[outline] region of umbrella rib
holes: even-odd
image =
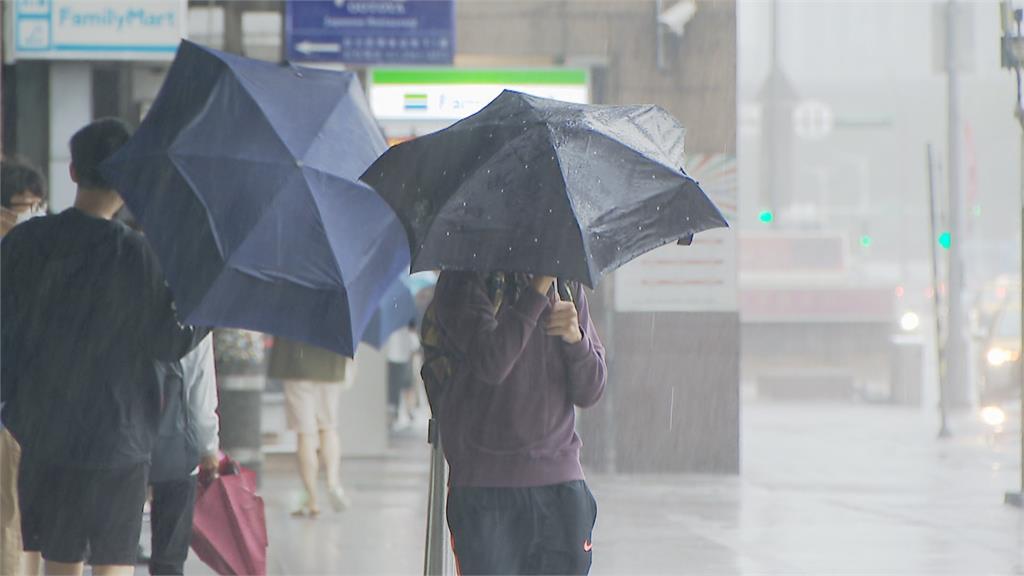
[[[518,134],[515,138],[506,141],[485,160],[478,165],[469,173],[468,177],[463,179],[459,187],[456,191],[462,187],[468,180],[472,179],[479,171],[513,143],[518,141],[524,137],[524,134]],[[436,210],[431,218],[430,223],[424,228],[423,241],[421,244],[425,242],[442,210]],[[419,254],[421,246],[416,246],[411,259],[413,263]],[[455,195],[455,192],[445,199],[443,206],[448,204]]]
[[[288,145],[281,136],[261,102],[249,91],[252,83],[243,75],[229,63],[229,67],[233,70],[235,77],[239,83],[244,85],[246,89],[244,93],[260,112],[274,136],[281,144],[292,156],[292,163],[300,158]]]
[[[345,97],[338,99],[334,104],[329,113],[325,117],[324,121],[314,136],[311,140],[309,145],[301,157],[303,164],[322,172],[330,174],[326,169],[306,163],[307,157],[314,148],[317,142],[321,137],[328,124],[328,121],[335,116],[346,103]],[[373,153],[375,157],[379,157],[387,148],[386,142],[375,127],[373,130],[368,130],[369,134],[364,134],[369,140],[379,140],[373,148]],[[352,99],[362,109],[364,104],[357,99]],[[364,118],[372,118],[372,113],[367,110]],[[349,86],[349,91],[355,83],[350,81]],[[363,171],[369,167],[369,164],[363,166]],[[357,173],[354,178],[358,179],[359,175]]]
[[[324,213],[317,195],[313,191],[312,185],[307,177],[306,170],[300,170],[300,174],[307,186],[315,208],[320,218],[321,223],[325,222]],[[332,257],[332,264],[341,282],[342,286],[346,286],[346,278],[337,261],[337,257]],[[331,250],[332,254],[334,249],[326,232],[326,228],[321,225],[321,231],[324,237],[324,241]],[[317,168],[308,167],[310,171],[315,171],[329,178],[340,178]]]
[[[591,129],[594,135],[598,136],[607,141],[629,150],[645,159],[668,169],[674,172],[679,172],[682,166],[672,166],[637,149],[631,146],[627,145],[616,139],[612,136],[594,128]]]
[[[586,257],[586,262],[588,274],[591,278],[591,283],[593,283],[594,275],[591,258],[589,257],[590,251],[589,241],[576,215],[576,207],[572,196],[566,186],[565,196],[573,215],[572,221],[579,235],[584,254]],[[554,130],[550,123],[544,122],[549,134],[547,142],[559,171],[562,176],[564,182],[568,182],[568,175],[562,165],[560,156],[558,150],[554,145],[555,137]]]

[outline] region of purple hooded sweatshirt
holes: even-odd
[[[448,345],[455,348],[460,359],[454,363],[452,382],[443,399],[439,419],[444,448],[450,468],[450,485],[460,487],[535,487],[583,479],[579,456],[582,443],[575,430],[575,405],[584,408],[594,405],[602,396],[606,380],[605,352],[590,318],[586,298],[581,289],[574,295],[583,339],[574,345],[545,333],[546,316],[556,299],[553,288],[547,297],[526,286],[516,302],[503,304],[496,315],[482,278],[474,273],[446,272],[441,275],[435,291],[436,316],[445,333]]]

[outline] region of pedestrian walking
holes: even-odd
[[[17,475],[21,454],[20,446],[0,421],[0,574],[37,574],[39,570],[39,554],[27,554],[23,552],[20,524],[20,511],[17,500]],[[22,160],[4,157],[0,162],[0,237],[5,236],[14,226],[34,217],[45,214],[48,196],[45,179],[39,170]]]
[[[329,500],[335,511],[340,512],[350,505],[340,480],[341,445],[338,430],[338,416],[343,388],[353,381],[355,369],[349,360],[330,351],[284,338],[275,338],[269,361],[268,377],[283,381],[286,406],[286,417],[289,428],[297,433],[297,457],[298,469],[305,491],[301,504],[292,514],[296,516],[317,517],[320,513],[317,478],[321,460],[325,468]]]
[[[413,362],[420,349],[420,342],[416,332],[416,323],[414,319],[407,326],[393,332],[388,338],[386,345],[388,385],[388,401],[392,427],[397,428],[414,421],[418,398],[414,383]]]
[[[193,513],[197,491],[197,478],[200,472],[215,478],[219,463],[219,420],[212,336],[207,336],[198,347],[177,362],[156,362],[164,393],[164,409],[153,454],[150,475],[151,497],[151,550],[148,569],[152,575],[182,575],[192,536]]]
[[[14,228],[0,243],[0,313],[5,321],[2,333],[2,372],[3,420],[22,448],[18,485],[24,550],[41,552],[47,574],[81,574],[87,553],[95,574],[132,574],[136,558],[151,455],[159,418],[161,399],[153,360],[176,361],[194,347],[206,332],[180,324],[156,259],[143,237],[111,219],[124,203],[118,193],[100,173],[99,164],[129,140],[130,127],[121,120],[100,119],[81,129],[71,138],[71,179],[78,185],[74,206],[57,215],[34,218]]]
[[[592,532],[597,512],[596,502],[585,482],[579,456],[581,441],[575,430],[575,407],[588,408],[601,399],[606,379],[605,351],[591,321],[585,296],[580,288],[557,283],[549,276],[443,271],[436,287],[433,317],[441,334],[443,359],[450,367],[450,380],[439,387],[432,381],[427,387],[441,430],[442,443],[450,469],[447,515],[457,561],[461,574],[588,574],[592,557]],[[425,358],[424,379],[433,378],[435,356]]]

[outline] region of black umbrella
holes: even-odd
[[[133,138],[103,166],[137,218],[158,255],[182,316],[194,324],[251,329],[300,340],[349,356],[384,293],[409,262],[406,241],[399,222],[385,202],[357,177],[386,147],[354,73],[289,67],[223,53],[184,41],[154,104]]]
[[[395,209],[409,236],[413,270],[448,269],[539,273],[594,285],[601,275],[658,246],[687,239],[697,232],[729,225],[696,182],[680,169],[683,159],[683,128],[665,111],[655,106],[600,106],[573,104],[506,91],[479,112],[442,131],[394,146],[364,172],[362,179],[374,187]]]

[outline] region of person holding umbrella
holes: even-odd
[[[602,396],[606,374],[603,348],[590,319],[586,298],[575,282],[594,287],[602,275],[651,250],[671,243],[688,244],[696,233],[729,225],[695,180],[684,172],[684,128],[658,106],[591,106],[546,99],[506,90],[480,111],[443,130],[391,147],[361,176],[392,206],[407,231],[413,271],[444,269],[423,322],[424,380],[450,471],[448,515],[456,555],[463,573],[588,573],[590,566],[596,505],[583,480],[574,417],[575,407],[590,407]]]
[[[268,376],[283,382],[288,427],[297,434],[297,457],[298,471],[305,490],[300,506],[293,512],[293,516],[314,518],[319,516],[318,491],[318,472],[321,460],[325,468],[329,501],[336,512],[343,512],[350,504],[340,480],[341,443],[338,427],[338,418],[343,390],[354,382],[355,366],[351,360],[324,349],[299,342],[277,337],[270,354]]]
[[[575,409],[593,406],[602,396],[606,380],[604,349],[590,318],[586,298],[581,289],[562,286],[564,294],[573,301],[561,301],[554,277],[536,275],[443,271],[435,292],[436,319],[444,334],[446,351],[456,360],[450,387],[444,394],[439,420],[450,471],[448,518],[457,562],[463,574],[588,574],[592,557],[591,533],[597,516],[597,504],[585,481],[579,457],[581,441],[575,429]]]
[[[149,480],[152,493],[151,504],[151,551],[149,559],[149,574],[154,575],[183,575],[192,534],[193,516],[196,498],[198,478],[201,473],[215,477],[220,463],[218,401],[212,336],[208,335],[196,348],[177,362],[156,362],[156,369],[164,392],[163,407],[158,436],[153,452]]]
[[[150,457],[161,404],[153,360],[176,361],[197,345],[207,332],[180,323],[156,258],[143,237],[111,219],[124,203],[115,187],[99,173],[98,165],[128,140],[131,128],[120,119],[98,119],[75,133],[71,140],[71,177],[78,187],[74,206],[57,215],[35,218],[14,228],[0,243],[0,298],[4,327],[2,334],[2,374],[3,420],[22,448],[18,487],[24,549],[42,554],[47,574],[81,574],[87,552],[95,574],[132,574],[141,527]]]

